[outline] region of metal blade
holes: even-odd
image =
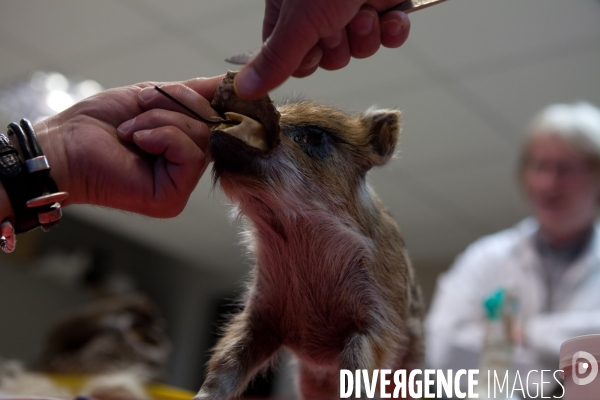
[[[225,61],[236,65],[244,65],[248,63],[259,53],[260,49],[255,49],[241,54],[235,55],[226,59]]]
[[[401,11],[405,13],[409,13],[423,9],[445,1],[447,0],[405,0],[404,2],[396,6],[386,10],[382,13],[395,10]]]

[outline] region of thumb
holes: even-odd
[[[281,84],[297,70],[306,54],[318,43],[319,33],[315,27],[301,11],[293,18],[286,18],[280,17],[271,36],[263,45],[256,57],[241,70],[236,77],[234,83],[236,93],[243,98],[255,98],[263,95]]]

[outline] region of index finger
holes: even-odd
[[[224,77],[224,75],[218,75],[220,76],[210,77],[211,78],[202,77],[191,79],[181,83],[190,88],[198,93],[203,97],[209,101],[212,101],[218,85]]]
[[[263,45],[256,57],[245,66],[236,77],[234,81],[236,93],[243,98],[255,98],[265,94],[270,90],[280,85],[297,70],[305,56],[319,41],[319,34],[306,13],[300,6],[293,4],[293,8],[281,13],[274,29],[270,37]]]
[[[140,91],[138,95],[138,102],[141,108],[148,110],[154,108],[160,108],[179,112],[187,115],[193,118],[198,118],[192,113],[196,113],[207,119],[220,116],[211,106],[210,101],[203,96],[191,87],[183,83],[171,83],[160,86],[160,89],[177,100],[175,101],[169,98],[158,91],[153,87],[147,87]],[[179,105],[178,102],[188,107],[191,111],[186,110]],[[202,89],[211,89],[202,83],[201,83]],[[195,81],[190,84],[193,86],[198,82]],[[210,94],[214,96],[214,89]]]

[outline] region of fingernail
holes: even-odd
[[[154,97],[158,92],[154,87],[147,87],[143,89],[138,93],[138,97],[144,102],[148,101]]]
[[[400,33],[402,28],[402,24],[397,21],[393,20],[392,20],[384,23],[383,22],[382,28],[387,35],[392,36],[396,36]]]
[[[321,55],[320,54],[313,57],[308,61],[302,65],[302,69],[306,69],[306,70],[314,68],[317,64],[318,65],[321,59]]]
[[[365,35],[369,34],[372,30],[374,25],[375,19],[374,15],[368,11],[363,10],[359,12],[351,22],[351,27],[354,31],[356,33],[360,35]]]
[[[342,31],[338,31],[333,34],[322,39],[322,43],[327,47],[332,49],[338,47],[341,43],[343,39],[343,33]]]
[[[251,66],[247,66],[240,71],[234,81],[234,88],[237,94],[242,97],[249,97],[254,94],[261,84],[261,79],[254,68]]]
[[[130,130],[134,123],[136,119],[137,118],[133,118],[120,124],[118,128],[117,127],[118,132],[122,133],[126,133]]]
[[[147,136],[152,130],[150,129],[151,130],[146,130],[136,131],[134,134],[135,137],[140,138]]]

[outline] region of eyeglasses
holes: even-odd
[[[590,172],[594,164],[590,160],[584,161],[560,162],[545,160],[538,160],[532,159],[526,161],[524,171],[536,174],[544,174],[551,173],[562,179],[567,179],[581,175]]]

